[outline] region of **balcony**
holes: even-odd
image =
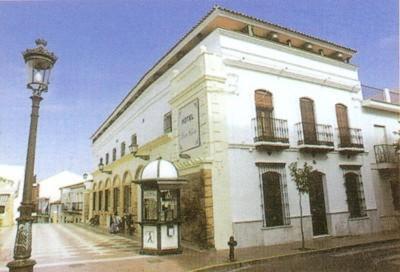
[[[338,150],[340,154],[349,155],[347,156],[353,155],[364,152],[364,149],[362,133],[361,129],[350,128],[346,127],[342,127],[335,129],[337,130],[338,142],[339,142],[338,146]]]
[[[399,167],[399,153],[397,153],[396,149],[396,145],[382,144],[378,145],[374,145],[374,149],[376,164],[373,168],[374,169],[378,170],[382,173],[388,172],[386,173],[393,172],[391,171],[397,172]]]
[[[371,108],[371,109],[388,111],[398,113],[400,109],[400,93],[398,90],[380,89],[364,85],[361,85],[362,89],[363,101],[362,103],[363,107]]]
[[[272,118],[258,117],[251,119],[255,130],[255,135],[254,140],[256,148],[260,150],[265,150],[269,152],[281,150],[289,148],[288,126],[286,120]]]
[[[323,124],[310,123],[306,122],[300,122],[295,124],[298,138],[298,147],[300,151],[313,153],[326,153],[334,150],[333,137],[332,126]]]
[[[64,204],[63,204],[62,208],[64,212],[76,213],[80,213],[81,212],[83,207],[83,203],[81,202],[72,202]]]

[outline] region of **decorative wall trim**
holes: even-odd
[[[289,78],[299,80],[306,82],[313,83],[321,85],[348,91],[351,92],[360,92],[360,84],[349,85],[344,83],[333,81],[329,77],[325,78],[318,77],[313,75],[301,73],[301,72],[290,69],[286,67],[277,67],[272,65],[262,64],[258,64],[243,60],[236,59],[230,58],[225,58],[223,62],[227,65],[245,69],[257,71],[271,74]]]

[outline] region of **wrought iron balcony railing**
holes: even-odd
[[[298,145],[318,145],[333,146],[333,137],[332,126],[323,124],[319,124],[308,122],[300,122],[295,124],[297,132],[298,140]]]
[[[340,127],[336,129],[337,131],[338,139],[339,143],[338,147],[341,148],[363,148],[363,140],[362,133],[361,129],[352,128],[344,127]]]
[[[398,163],[399,161],[399,156],[396,152],[396,147],[395,145],[385,144],[381,144],[379,145],[374,145],[374,148],[376,163]]]
[[[63,211],[82,211],[83,205],[83,203],[81,202],[73,202],[69,203],[63,204],[62,209],[63,207]]]
[[[259,117],[251,119],[255,130],[255,134],[254,141],[257,142],[263,141],[264,142],[276,142],[289,143],[288,130],[287,120],[272,118]]]

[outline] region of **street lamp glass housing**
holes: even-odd
[[[135,155],[137,153],[138,149],[138,145],[136,144],[131,144],[130,146],[129,144],[129,149],[131,154]]]
[[[32,90],[42,92],[47,91],[50,77],[51,70],[57,58],[54,54],[46,49],[47,42],[41,39],[36,40],[37,47],[33,49],[27,49],[23,54],[24,59],[26,64],[27,74],[27,87]]]

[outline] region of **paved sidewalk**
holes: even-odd
[[[231,263],[227,260],[228,254],[228,250],[214,251],[216,250],[197,250],[190,248],[184,248],[184,253],[180,255],[158,256],[139,256],[128,258],[116,258],[104,260],[95,260],[87,262],[68,264],[55,267],[36,266],[34,271],[138,271],[144,271],[148,272],[157,271],[227,271],[231,268],[239,267],[243,264],[256,263],[263,262],[271,258],[292,256],[299,254],[314,254],[324,250],[334,250],[335,248],[350,247],[372,243],[378,243],[387,241],[400,240],[400,232],[386,232],[366,235],[337,237],[326,237],[313,239],[312,241],[306,241],[306,247],[312,250],[304,251],[299,250],[301,244],[300,242],[271,246],[245,248],[236,250],[236,254],[237,262]]]
[[[306,241],[306,247],[312,249],[307,251],[299,250],[300,242],[271,246],[236,249],[237,262],[228,262],[228,250],[199,250],[193,247],[184,246],[184,251],[182,255],[152,256],[138,255],[139,245],[138,241],[117,235],[112,235],[103,230],[95,229],[72,224],[63,225],[53,224],[34,225],[33,257],[38,261],[34,271],[94,271],[98,272],[105,271],[144,271],[148,272],[157,271],[225,271],[245,265],[265,262],[272,258],[281,258],[301,254],[314,254],[325,250],[332,250],[336,248],[349,247],[371,243],[381,243],[387,241],[400,241],[400,232],[388,232],[356,236],[336,237],[325,237]],[[12,248],[15,235],[15,228],[0,228],[0,271],[8,271],[4,264],[11,259]]]

